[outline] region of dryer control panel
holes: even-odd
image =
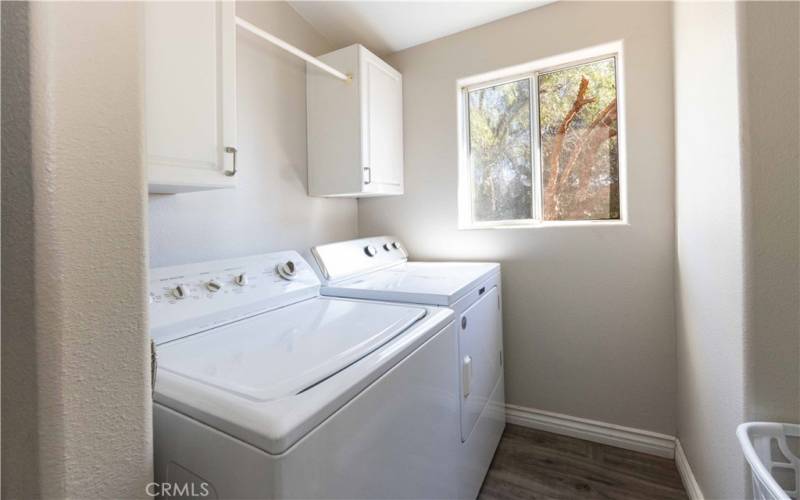
[[[403,245],[398,239],[391,236],[380,236],[339,242],[313,247],[312,253],[325,279],[331,282],[370,272],[407,261],[408,255]]]
[[[313,269],[296,251],[286,251],[239,258],[150,269],[149,304],[151,334],[157,343],[162,343],[261,312],[283,306],[318,295],[320,283]]]

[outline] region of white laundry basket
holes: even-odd
[[[800,457],[800,425],[794,424],[763,422],[751,422],[739,425],[736,433],[746,459],[752,471],[754,496],[755,500],[800,500]]]

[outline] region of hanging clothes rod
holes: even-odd
[[[344,81],[351,81],[350,76],[337,70],[314,57],[286,42],[263,30],[237,16],[236,19],[236,24],[240,27],[279,47],[317,67],[337,78]]]

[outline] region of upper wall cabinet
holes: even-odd
[[[343,82],[311,65],[307,65],[308,162],[309,194],[313,196],[365,197],[403,194],[402,75],[379,58],[360,45],[353,45],[319,57],[323,62],[351,76],[351,81]]]
[[[149,193],[174,193],[230,187],[235,186],[236,148],[235,77],[236,37],[234,2],[147,2],[145,6],[145,98],[146,160],[148,168]]]

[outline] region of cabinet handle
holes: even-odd
[[[236,147],[227,146],[224,151],[233,155],[233,171],[225,171],[225,176],[235,176],[237,172],[237,153],[238,151]]]
[[[364,169],[363,169],[367,175],[367,179],[364,182],[365,185],[367,185],[371,183],[372,182],[371,175],[371,168],[369,167],[364,167]]]

